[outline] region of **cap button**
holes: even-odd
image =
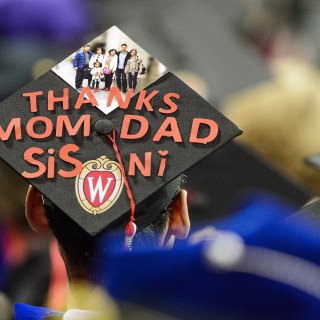
[[[105,119],[100,119],[102,120],[98,120],[94,125],[94,128],[97,133],[103,135],[110,133],[114,128],[112,121]]]

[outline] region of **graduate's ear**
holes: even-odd
[[[34,231],[39,232],[45,232],[49,231],[49,227],[47,219],[45,214],[45,210],[41,193],[32,186],[30,186],[27,193],[25,204],[25,212],[27,220],[30,226]]]
[[[170,206],[170,217],[169,224],[168,233],[179,239],[184,239],[187,237],[190,230],[190,222],[188,209],[187,198],[187,190],[181,190],[176,196]]]

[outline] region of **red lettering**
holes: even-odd
[[[138,168],[140,172],[143,176],[148,176],[148,178],[151,174],[151,152],[146,152],[145,155],[145,164],[143,165],[136,153],[134,153],[130,154],[129,167],[128,175],[131,176],[135,176],[136,172],[135,171],[136,167]]]
[[[28,122],[26,126],[26,130],[29,137],[36,139],[41,139],[49,137],[51,134],[53,129],[53,125],[51,119],[45,117],[37,116],[38,117],[31,118]],[[45,125],[45,131],[42,133],[36,133],[34,130],[34,126],[36,122],[43,122]]]
[[[127,93],[126,95],[126,99],[124,100],[118,87],[112,87],[109,92],[108,100],[107,102],[107,106],[111,106],[113,100],[115,97],[117,101],[120,108],[123,109],[127,109],[130,101],[132,97],[134,90],[135,89],[130,88]]]
[[[145,105],[146,109],[150,112],[154,111],[153,110],[153,108],[150,103],[150,100],[160,92],[157,90],[152,91],[148,96],[146,96],[147,92],[146,90],[142,90],[139,92],[139,96],[135,109],[137,110],[141,110],[143,105]]]
[[[180,97],[181,96],[177,93],[168,93],[163,97],[163,101],[170,109],[166,110],[168,109],[159,108],[159,112],[164,113],[162,114],[167,114],[174,113],[178,108],[177,104],[170,99],[171,98],[179,99]]]
[[[24,156],[24,160],[30,164],[38,167],[38,169],[37,171],[32,173],[25,171],[22,172],[22,175],[24,178],[31,179],[39,177],[43,174],[44,174],[46,170],[46,166],[41,162],[33,158],[33,155],[36,154],[40,155],[45,153],[44,152],[43,149],[35,147],[32,147],[25,151]]]
[[[145,117],[136,115],[125,115],[124,118],[121,130],[120,138],[123,139],[130,139],[128,140],[138,139],[142,137],[148,132],[149,126],[147,119]],[[137,133],[131,134],[129,134],[129,128],[132,120],[140,123],[140,127]]]
[[[90,115],[82,115],[78,120],[74,126],[73,128],[71,124],[69,117],[65,115],[61,115],[57,117],[56,132],[56,137],[62,137],[63,135],[64,128],[65,128],[69,136],[75,136],[82,126],[83,126],[83,136],[87,138],[90,134]]]
[[[68,88],[64,88],[63,91],[63,96],[61,97],[55,97],[54,94],[53,90],[50,90],[48,93],[48,109],[49,111],[53,111],[54,109],[54,104],[57,102],[62,102],[63,106],[63,110],[68,110],[69,108],[69,90]]]
[[[91,90],[89,87],[86,87],[81,89],[81,91],[74,107],[75,109],[79,109],[83,104],[90,104],[95,107],[99,104],[98,103]],[[87,95],[88,99],[85,99],[85,95]]]
[[[64,161],[74,166],[74,169],[70,171],[66,171],[61,169],[58,172],[59,175],[64,178],[72,178],[78,175],[81,171],[83,166],[82,162],[70,156],[69,155],[70,152],[76,152],[80,150],[80,149],[77,145],[73,144],[68,144],[61,148],[60,152],[59,153],[59,157]]]
[[[172,137],[175,142],[182,142],[182,138],[180,132],[177,121],[175,117],[167,117],[158,130],[153,138],[153,141],[158,142],[160,141],[162,137]]]
[[[199,143],[204,144],[208,143],[212,141],[217,137],[218,133],[218,126],[216,122],[212,120],[208,119],[200,118],[194,118],[192,124],[192,125],[189,142],[194,143]],[[200,127],[200,125],[204,125],[208,126],[210,130],[208,135],[205,137],[199,138],[198,135]]]
[[[15,134],[15,138],[16,140],[20,140],[22,139],[21,124],[21,119],[19,118],[13,118],[10,122],[5,132],[3,129],[0,124],[0,138],[3,142],[4,141],[8,140],[14,128]]]
[[[33,112],[37,112],[37,97],[41,95],[43,95],[43,91],[36,91],[38,92],[23,93],[24,98],[25,97],[29,97],[30,99],[30,111]]]

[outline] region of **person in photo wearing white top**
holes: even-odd
[[[105,85],[104,89],[105,91],[109,91],[112,84],[112,82],[113,76],[117,69],[118,63],[118,58],[116,49],[112,49],[110,50],[109,51],[109,56],[106,58],[104,67],[105,73],[104,71],[105,77]]]
[[[99,89],[100,80],[102,73],[102,69],[99,61],[97,61],[94,63],[94,67],[90,72],[92,75],[92,86],[93,92],[97,92]]]
[[[89,64],[89,69],[93,69],[95,64],[95,62],[99,62],[101,68],[104,64],[105,60],[105,55],[103,53],[103,49],[100,47],[98,47],[95,52],[90,59]],[[93,81],[91,81],[90,86],[91,89],[94,89]],[[91,74],[91,71],[90,72]]]
[[[125,69],[127,62],[130,58],[130,54],[127,50],[127,46],[126,44],[122,44],[121,46],[121,50],[117,53],[118,59],[117,69],[116,71],[117,85],[120,90],[124,93],[128,92],[127,91],[127,77],[125,73]]]
[[[94,65],[97,60],[100,64],[100,67],[102,67],[105,61],[105,55],[103,53],[103,49],[100,47],[99,46],[96,50],[96,53],[92,55],[92,56],[89,63],[89,67],[90,69],[94,68]]]

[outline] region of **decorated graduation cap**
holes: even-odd
[[[110,91],[97,94],[93,93],[89,87],[82,88],[81,92],[76,91],[69,80],[76,74],[71,67],[65,78],[51,70],[36,80],[32,82],[0,104],[0,156],[43,195],[45,204],[52,203],[66,214],[92,236],[108,228],[126,225],[126,234],[129,238],[134,235],[136,227],[140,228],[149,224],[170,204],[178,189],[181,174],[198,162],[241,133],[236,126],[173,74],[165,71],[155,82],[146,81],[147,86],[135,94],[131,88],[125,95],[116,87],[111,87]],[[114,100],[119,107],[114,109]]]

